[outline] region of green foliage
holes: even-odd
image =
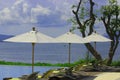
[[[50,69],[52,70],[49,70],[42,75],[42,78],[47,78],[52,74],[54,70]]]
[[[73,9],[77,7],[76,5],[72,5],[71,9],[72,8]]]
[[[117,0],[109,0],[109,3],[112,4],[116,4],[117,2]]]
[[[0,65],[20,65],[20,66],[24,65],[27,66],[25,65],[29,66],[32,64],[20,62],[12,62],[4,61],[0,61]]]
[[[91,60],[93,59],[90,54],[89,51],[87,51],[85,57],[85,61],[87,64],[90,63]]]
[[[50,66],[63,67],[72,67],[79,64],[85,64],[86,62],[86,60],[85,59],[81,59],[79,60],[74,62],[70,64],[68,63],[58,63],[54,64],[50,63],[40,63],[40,62],[33,64],[36,66]],[[4,61],[0,61],[0,65],[13,65],[26,66],[31,66],[31,64],[30,63],[16,62],[10,62]]]
[[[91,62],[97,62],[97,60],[93,58],[89,58],[89,60],[86,58],[85,59],[79,59],[78,61],[76,61],[70,64],[69,63],[56,63],[56,64],[52,64],[52,63],[41,63],[39,62],[34,64],[35,66],[56,66],[56,67],[73,67],[77,65],[84,65],[84,64],[91,63]],[[7,62],[7,61],[0,61],[0,65],[18,65],[18,66],[31,66],[31,64],[30,63],[23,63],[23,62]],[[120,60],[117,61],[114,61],[112,62],[111,66],[120,66]],[[89,62],[88,62],[89,61]]]
[[[120,60],[116,61],[113,61],[111,65],[112,66],[120,66]]]
[[[55,63],[57,64],[53,64],[53,66],[57,66],[64,67],[68,67],[73,66],[73,64],[65,63]]]
[[[115,0],[109,0],[109,5],[104,6],[103,5],[101,9],[104,16],[106,16],[113,15],[111,16],[115,17],[113,16],[117,14],[118,16],[120,13],[120,6],[118,4],[117,6],[117,1]]]
[[[39,62],[34,64],[36,66],[54,66],[52,64],[48,63],[42,63]]]
[[[73,22],[72,23],[73,25],[77,25],[77,20],[76,22],[75,18],[72,18],[67,21]]]
[[[104,16],[111,15],[115,15],[117,13],[118,15],[119,11],[118,13],[119,7],[116,5],[106,5],[108,6],[104,6],[102,7],[102,11],[104,15]]]
[[[102,10],[103,17],[107,19],[108,16],[110,18],[109,29],[108,27],[110,33],[112,29],[112,34],[116,35],[114,34],[119,32],[116,31],[120,31],[120,23],[119,25],[120,21],[120,17],[119,19],[120,11],[120,7],[117,3],[117,0],[109,0],[109,4],[105,6],[102,6],[101,10]]]
[[[85,9],[86,8],[82,7],[80,13],[81,13],[79,18],[82,19],[84,19],[86,14],[85,13]]]

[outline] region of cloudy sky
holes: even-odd
[[[71,26],[72,26],[71,23],[67,22],[69,21],[67,20],[73,16],[72,12],[71,7],[73,4],[78,4],[76,3],[80,0],[0,0],[0,34],[15,35],[31,30],[31,28],[35,26],[39,31],[51,36],[55,37],[66,32],[67,30],[68,32]],[[106,4],[106,1],[108,0],[93,0],[95,1],[99,4]],[[102,29],[100,29],[97,31],[102,31]]]

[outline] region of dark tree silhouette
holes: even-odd
[[[100,19],[103,23],[106,30],[106,32],[112,41],[111,44],[109,51],[109,55],[106,63],[108,64],[106,65],[110,65],[112,61],[114,55],[119,43],[120,31],[120,8],[117,4],[117,1],[115,0],[110,0],[110,5],[106,5],[102,7],[101,6],[101,10],[98,10],[101,12],[102,16]],[[95,10],[94,12],[95,8],[94,9],[95,2],[94,4],[93,0],[88,0],[85,4],[84,0],[80,0],[77,6],[75,5],[73,5],[74,10],[72,10],[73,14],[74,14],[74,18],[72,20],[73,23],[78,26],[77,29],[79,29],[82,35],[82,37],[85,37],[91,34],[92,34],[93,31],[94,33],[94,29],[95,21],[99,18],[96,16],[101,16],[99,15],[95,14]],[[85,45],[87,48],[91,53],[98,61],[102,61],[102,58],[99,52],[95,49],[94,48],[90,43],[86,43]],[[89,6],[84,5],[86,4]],[[86,32],[87,30],[87,34]]]

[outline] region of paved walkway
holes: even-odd
[[[81,79],[84,80],[120,80],[120,72],[105,72],[97,75],[91,76],[87,78]]]

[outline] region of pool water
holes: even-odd
[[[3,80],[3,78],[15,77],[13,78],[17,77],[21,77],[23,75],[27,75],[32,73],[32,67],[30,66],[10,66],[4,65],[0,65],[0,80]],[[45,67],[41,66],[43,67],[39,66],[40,67],[36,66],[38,67],[34,67],[34,71],[41,71],[38,73],[42,74],[48,70],[55,68],[58,68],[56,67]]]

